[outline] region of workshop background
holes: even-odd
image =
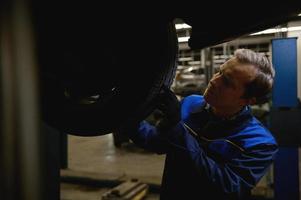
[[[162,176],[165,156],[148,152],[135,146],[129,139],[124,136],[114,133],[95,137],[81,137],[68,135],[66,158],[64,167],[61,170],[61,200],[99,199],[104,194],[125,181],[135,180],[148,185],[148,190],[144,199],[151,200],[159,199],[159,193],[160,183]],[[178,65],[175,78],[171,87],[180,99],[190,94],[202,94],[209,80],[223,62],[232,56],[235,49],[240,48],[249,48],[257,52],[262,52],[272,60],[272,41],[276,39],[296,38],[297,51],[301,52],[301,40],[297,38],[301,38],[301,13],[299,18],[293,21],[265,30],[252,34],[244,36],[234,40],[214,46],[198,50],[191,50],[187,43],[190,35],[191,27],[179,19],[174,20],[179,43],[179,50]],[[253,190],[252,192],[254,199],[274,199],[275,184],[274,167],[273,164],[267,173]],[[259,119],[268,127],[270,126],[270,118],[272,101],[261,105],[253,106],[253,111],[255,115]],[[299,102],[301,95],[301,54],[297,53],[298,64],[298,83],[295,87],[299,86],[297,92]],[[152,113],[147,120],[151,121],[156,120],[156,113]],[[297,183],[285,182],[282,183],[295,187]],[[280,56],[288,56],[295,53],[289,51]],[[286,176],[289,171],[282,171],[280,176]],[[292,163],[286,163],[288,170],[294,162]],[[138,189],[136,195],[141,194]],[[297,175],[298,171],[292,171]],[[281,124],[283,127],[287,124]]]
[[[106,132],[127,119],[135,105],[135,101],[139,102],[138,116],[143,116],[154,107],[153,98],[160,92],[159,85],[166,81],[179,99],[191,94],[202,94],[210,79],[222,63],[229,59],[237,48],[248,48],[265,54],[273,63],[277,74],[271,100],[265,104],[253,106],[254,115],[272,131],[280,145],[280,149],[277,158],[266,174],[252,191],[253,200],[301,200],[300,158],[301,130],[301,12],[290,21],[252,34],[242,34],[252,30],[252,25],[258,29],[252,17],[248,18],[250,25],[245,27],[237,21],[232,22],[232,28],[240,24],[236,31],[219,30],[209,19],[206,25],[214,31],[225,31],[225,35],[221,34],[211,38],[207,34],[205,40],[200,36],[207,31],[196,25],[199,21],[189,17],[183,18],[195,25],[194,42],[189,41],[195,48],[190,47],[188,38],[193,37],[192,28],[180,18],[174,19],[174,29],[170,27],[169,21],[175,12],[163,19],[150,15],[152,19],[140,24],[139,31],[133,28],[135,24],[120,23],[121,18],[104,20],[102,26],[111,31],[110,39],[98,36],[106,36],[106,31],[98,30],[94,23],[99,22],[97,17],[107,17],[107,15],[99,15],[99,7],[84,6],[85,16],[78,15],[76,9],[70,11],[65,19],[58,18],[66,13],[63,5],[69,8],[68,2],[62,0],[59,6],[51,1],[46,5],[43,1],[33,0],[37,9],[35,21],[32,23],[26,1],[5,1],[0,1],[0,139],[0,200],[59,200],[141,200],[158,200],[165,156],[152,153],[138,147],[128,138],[115,132]],[[214,43],[238,34],[244,35],[235,39],[212,46],[206,46],[207,42]],[[154,124],[160,116],[155,110],[145,118]],[[36,56],[40,58],[43,67],[37,68]],[[116,87],[125,84],[128,94]],[[152,33],[161,41],[148,40]],[[273,15],[257,15],[260,17],[276,17],[274,9]],[[140,91],[138,86],[143,82],[146,90]],[[177,54],[177,66],[175,70],[173,57]],[[137,78],[135,71],[139,67],[139,72],[144,75]],[[178,50],[173,35],[175,29],[178,43]],[[136,16],[126,20],[138,23]],[[126,78],[133,78],[136,84],[131,84]],[[277,9],[284,12],[278,20],[285,18],[285,10]],[[100,87],[102,93],[93,94]],[[73,2],[80,9],[82,4]],[[156,66],[158,73],[149,66]],[[109,74],[98,73],[100,69]],[[119,68],[110,68],[106,66],[119,66]],[[99,128],[104,132],[93,132]],[[40,92],[42,101],[38,103]],[[197,49],[198,45],[207,47]],[[119,34],[121,29],[128,30]],[[129,60],[126,66],[121,64]],[[160,80],[153,81],[152,76]],[[138,101],[144,98],[146,103]],[[266,23],[274,21],[270,18]],[[224,27],[229,24],[219,24]],[[89,11],[93,7],[95,12]],[[154,22],[161,22],[157,26]],[[109,24],[110,20],[115,23]]]

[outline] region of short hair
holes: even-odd
[[[268,58],[262,53],[258,53],[253,51],[254,50],[246,49],[237,49],[234,53],[234,55],[240,63],[249,64],[253,65],[257,68],[257,72],[254,79],[250,82],[245,85],[245,92],[243,96],[242,97],[247,99],[250,98],[255,97],[256,99],[256,104],[262,104],[268,101],[271,97],[272,88],[274,80],[275,75],[275,71],[272,64]]]

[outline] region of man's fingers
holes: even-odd
[[[166,104],[161,103],[156,107],[163,112],[164,112],[168,109],[167,108]]]
[[[163,89],[163,93],[160,94],[159,99],[162,102],[168,103],[169,102],[178,101],[177,97],[176,96],[169,88],[165,87]]]

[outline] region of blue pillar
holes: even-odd
[[[276,74],[274,86],[273,91],[273,109],[280,109],[284,108],[286,109],[295,108],[298,106],[297,91],[297,53],[296,38],[281,38],[272,40],[272,61],[275,68]],[[298,168],[299,164],[298,155],[298,147],[283,146],[282,147],[280,143],[280,148],[274,164],[275,200],[282,200],[286,199],[293,200],[299,200],[299,172]],[[286,134],[285,132],[281,134]]]

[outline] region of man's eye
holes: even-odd
[[[230,81],[225,77],[223,77],[223,81],[226,86],[229,86],[230,85]]]

